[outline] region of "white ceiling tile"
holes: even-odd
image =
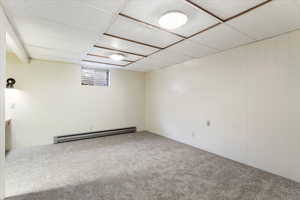
[[[125,18],[126,17],[119,16],[115,22],[110,28],[108,32],[110,34],[111,34],[127,38],[127,39],[136,40],[136,41],[145,43],[159,47],[165,47],[177,41],[181,40],[181,38],[177,36],[158,29],[151,28],[148,26],[138,22]]]
[[[55,49],[49,49],[41,47],[36,46],[26,45],[26,48],[29,52],[32,58],[37,59],[43,59],[48,60],[59,61],[75,63],[79,63],[80,59],[80,53],[78,53],[62,51]]]
[[[243,34],[242,34],[231,28],[227,25],[225,24],[221,24],[207,31],[197,35],[191,38],[192,41],[195,41],[213,48],[221,50],[224,50],[239,46],[245,44],[252,42],[253,40]]]
[[[33,18],[27,17],[21,18],[17,17],[15,21],[17,25],[19,33],[22,37],[23,42],[30,45],[41,46],[49,48],[53,48],[67,51],[80,52],[86,51],[91,45],[94,41],[96,40],[92,39],[97,37],[96,33],[85,31],[80,29],[76,29],[46,20],[38,18]]]
[[[96,8],[104,12],[112,14],[114,13],[118,13],[123,7],[127,0],[83,0],[73,0],[71,1],[76,1],[80,3],[84,4],[88,6]]]
[[[151,58],[145,58],[137,62],[133,63],[128,66],[128,68],[132,69],[137,68],[147,68],[147,69],[156,67],[158,64],[152,61],[154,60]]]
[[[186,55],[191,57],[198,58],[212,54],[217,52],[220,50],[215,49],[202,45],[198,43],[193,42],[192,40],[188,39],[173,46],[167,49],[170,51],[177,52],[175,53]]]
[[[217,0],[190,0],[195,3],[219,17],[225,20],[229,18],[239,14],[262,3],[266,1],[266,0]]]
[[[234,19],[228,22],[230,24],[241,31],[246,33],[256,39],[259,40],[271,37],[294,30],[299,29],[300,27],[300,4],[295,0],[273,0],[273,1],[248,13],[244,15]]]
[[[8,0],[5,4],[11,14],[16,17],[36,17],[45,19],[66,25],[93,31],[100,33],[105,31],[111,22],[113,15],[103,12],[98,9],[91,7],[83,5],[83,4],[73,0]]]
[[[126,60],[135,61],[140,59],[143,58],[143,57],[131,54],[122,53],[122,52],[115,51],[104,49],[93,47],[94,48],[90,48],[87,52],[87,54],[90,53],[88,54],[93,54],[103,56],[109,56],[116,53],[120,53],[124,55]]]
[[[21,34],[22,38],[32,38],[30,39],[36,38],[36,40],[45,40],[49,38],[53,38],[53,39],[69,41],[69,42],[74,41],[96,41],[98,34],[99,33],[92,32],[87,30],[79,29],[70,26],[64,25],[40,18],[28,17],[15,17],[15,22],[19,33]]]
[[[139,61],[131,64],[127,67],[131,69],[146,67],[153,67],[153,63],[152,65],[149,59],[143,59]]]
[[[36,42],[32,42],[28,40],[24,40],[25,46],[27,45],[38,46],[50,49],[55,49],[61,51],[66,51],[80,54],[88,49],[88,46],[86,45],[79,46],[82,45],[77,42],[76,43],[78,44],[68,42],[66,41],[62,41],[49,38],[50,39],[45,40],[41,40]]]
[[[147,72],[152,71],[155,69],[157,69],[157,67],[150,65],[150,63],[146,61],[147,62],[143,61],[141,61],[136,63],[135,63],[126,67],[127,69],[135,71]]]
[[[153,71],[151,69],[147,69],[143,67],[136,66],[134,67],[130,67],[132,68],[126,67],[126,68],[131,71],[142,72],[148,72]]]
[[[151,62],[151,66],[160,68],[163,67],[171,66],[176,64],[184,62],[193,58],[191,57],[173,52],[166,49],[167,50],[163,50],[145,59],[145,63],[148,59],[150,64]]]
[[[125,51],[133,52],[144,55],[148,55],[153,53],[159,49],[151,47],[143,45],[142,45],[128,41],[112,37],[103,35],[97,42],[96,44],[98,45],[116,49],[124,50]]]
[[[150,0],[152,1],[146,0],[131,0],[126,4],[125,8],[122,13],[154,25],[160,26],[158,22],[160,17],[164,14],[169,11],[173,11],[174,10],[183,12],[187,15],[189,20],[185,25],[174,30],[171,31],[185,36],[192,35],[213,25],[219,22],[213,17],[209,15],[205,12],[195,7],[183,0]]]

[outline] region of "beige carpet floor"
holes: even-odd
[[[6,176],[6,194],[9,200],[300,200],[300,184],[286,179],[215,155],[147,132],[114,136],[54,145],[50,145],[17,150],[11,152],[7,155]]]

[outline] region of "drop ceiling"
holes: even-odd
[[[298,0],[226,0],[226,4],[223,0],[95,0],[1,0],[8,15],[23,42],[26,49],[31,57],[37,59],[44,59],[56,61],[61,61],[108,68],[117,68],[141,71],[148,71],[184,62],[194,58],[199,58],[260,40],[276,36],[300,28],[300,5]],[[184,12],[188,17],[188,22],[183,26],[171,31],[161,28],[158,23],[159,17],[165,13],[173,10]],[[114,61],[108,57],[114,53],[120,53],[126,56],[125,60],[119,61]]]

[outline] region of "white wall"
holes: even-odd
[[[120,128],[130,126],[136,126],[140,130],[144,130],[145,86],[145,74],[138,72],[115,70],[111,70],[111,87],[92,87],[80,85],[80,66],[74,64],[70,64],[37,60],[32,60],[30,64],[21,64],[14,55],[10,54],[7,57],[7,77],[13,77],[17,81],[16,86],[17,90],[6,90],[7,108],[7,114],[12,120],[11,126],[12,140],[11,138],[13,148],[47,144],[53,143],[53,136],[107,129]]]
[[[4,199],[4,171],[5,151],[5,133],[5,128],[4,118],[5,120],[4,111],[4,82],[5,62],[6,42],[6,32],[4,23],[4,19],[2,15],[3,14],[0,9],[0,200]]]
[[[300,30],[276,38],[241,47],[200,59],[191,61],[147,74],[146,79],[146,129],[151,131],[223,156],[244,163],[296,180],[300,182],[300,88]],[[211,126],[206,126],[207,120],[211,120]]]
[[[5,116],[5,105],[4,100],[5,102],[4,95],[5,81],[4,77],[6,61],[5,62],[6,45],[8,42],[11,46],[11,48],[16,54],[22,62],[29,62],[29,57],[22,43],[10,22],[2,6],[2,2],[0,2],[0,200],[4,199],[4,173],[5,151],[5,122],[4,124]]]

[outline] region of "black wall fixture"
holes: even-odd
[[[16,83],[15,79],[11,78],[7,79],[6,89],[7,88],[14,88],[14,84]]]

